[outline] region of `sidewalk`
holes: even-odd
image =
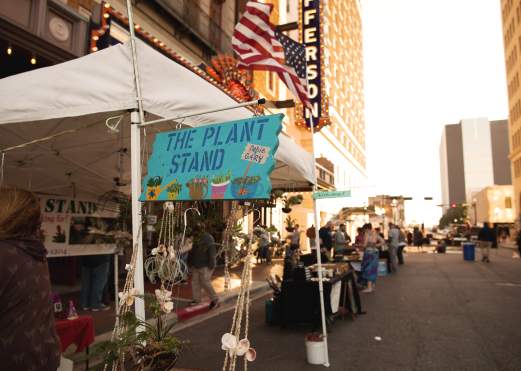
[[[96,312],[82,310],[79,304],[79,291],[80,287],[74,287],[66,293],[61,295],[63,304],[67,309],[69,300],[73,300],[80,315],[90,315],[94,318],[95,330],[96,334],[99,335],[112,331],[115,321],[114,303],[111,303],[112,310]],[[190,278],[186,284],[176,286],[173,290],[174,302],[178,317],[181,322],[208,311],[208,303],[204,303],[199,306],[188,308],[191,297],[191,282]],[[231,289],[226,293],[224,289],[224,267],[217,267],[213,275],[212,284],[218,295],[222,303],[227,303],[234,300],[237,296],[242,268],[242,264],[231,269]],[[281,259],[274,259],[272,265],[261,264],[253,266],[252,275],[252,294],[269,289],[265,279],[271,274],[277,274],[282,277],[283,268]],[[145,284],[145,291],[153,293],[160,285],[147,282]],[[203,298],[203,302],[210,300],[207,298]],[[120,282],[120,288],[121,288],[124,282]]]

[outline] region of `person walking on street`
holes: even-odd
[[[397,253],[399,244],[400,232],[398,228],[395,224],[390,223],[389,238],[389,256],[391,264],[391,272],[397,272],[398,268],[398,257]]]
[[[490,262],[489,256],[490,248],[496,245],[497,241],[496,233],[495,233],[494,229],[491,229],[488,222],[484,222],[484,225],[479,232],[478,237],[479,244],[482,254],[482,262]]]
[[[56,332],[53,306],[51,300],[51,286],[46,256],[47,252],[40,238],[41,213],[39,199],[32,193],[21,189],[0,187],[0,330],[0,369],[18,371],[32,370],[43,371],[56,371],[60,363],[60,343]]]
[[[418,251],[422,251],[423,239],[423,235],[419,228],[418,227],[414,227],[413,234],[414,245],[417,247]]]
[[[365,230],[363,247],[364,251],[361,267],[362,272],[361,276],[363,281],[367,284],[367,288],[361,292],[369,293],[374,291],[378,273],[379,255],[379,249],[385,242],[381,236],[373,229],[371,223],[367,223],[364,227],[364,232]]]
[[[211,279],[216,263],[216,252],[215,241],[212,235],[206,231],[204,223],[200,222],[195,224],[194,229],[194,233],[193,246],[188,255],[188,264],[191,269],[192,277],[192,300],[191,305],[198,305],[201,301],[201,288],[207,293],[211,301],[209,305],[211,309],[219,305],[218,297],[211,283]]]

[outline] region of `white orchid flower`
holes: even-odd
[[[171,295],[172,295],[171,291],[170,291],[163,289],[157,289],[156,288],[155,293],[157,299],[160,303],[168,301],[172,300],[171,299]]]
[[[131,306],[134,302],[135,296],[139,293],[138,289],[134,288],[133,288],[126,292],[120,292],[118,295],[121,301],[125,301],[127,306]]]
[[[168,313],[172,312],[173,308],[173,302],[171,301],[165,301],[161,306],[161,310],[162,308],[163,312]]]
[[[248,339],[243,339],[238,342],[236,336],[230,333],[225,333],[222,337],[221,342],[222,340],[222,349],[229,352],[231,356],[235,354],[238,356],[245,356],[247,360],[251,362],[255,360],[256,356],[256,351],[250,347],[250,343]]]

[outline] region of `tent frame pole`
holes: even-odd
[[[139,73],[133,17],[131,0],[126,0],[129,26],[131,51],[132,57],[134,83],[138,110],[131,113],[131,154],[131,185],[132,207],[132,235],[133,246],[137,246],[137,252],[136,263],[134,277],[134,286],[140,294],[144,295],[143,246],[141,231],[142,223],[142,206],[139,200],[141,192],[141,133],[139,125],[144,122],[144,114],[142,102],[142,94]],[[136,318],[140,320],[145,320],[145,304],[142,296],[135,298],[135,310]]]
[[[156,124],[169,121],[175,121],[191,117],[212,113],[224,111],[238,108],[251,106],[256,105],[262,105],[266,103],[266,99],[262,98],[250,101],[233,105],[212,110],[208,110],[186,115],[169,118],[164,118],[142,123],[137,126],[144,127],[150,125]]]
[[[318,273],[319,292],[321,312],[322,332],[322,336],[324,344],[324,358],[325,362],[322,364],[326,367],[330,367],[329,358],[328,347],[327,330],[325,309],[324,300],[323,280],[321,256],[320,237],[319,238],[320,218],[318,212],[317,201],[313,196],[313,206],[315,225],[315,243]],[[316,166],[314,131],[313,112],[309,110],[310,115],[311,131],[313,162],[314,163],[313,170],[315,181],[313,185],[313,192],[317,192],[317,183],[318,185]],[[306,109],[304,106],[304,112]]]

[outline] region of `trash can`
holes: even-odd
[[[475,261],[475,250],[476,244],[474,243],[464,243],[462,244],[463,248],[463,257],[465,261]]]

